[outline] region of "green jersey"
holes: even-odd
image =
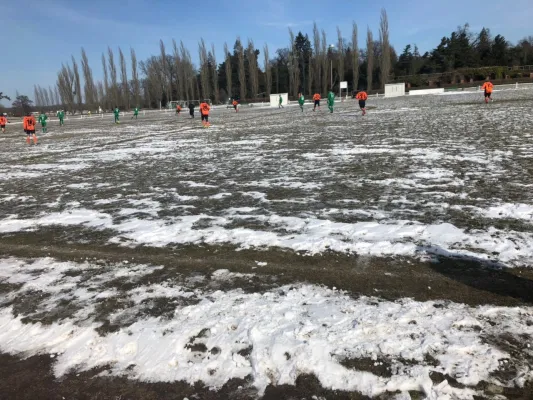
[[[64,119],[64,112],[62,111],[58,111],[57,113],[57,117],[60,119]]]
[[[281,105],[283,101],[282,96],[280,96],[279,99],[279,104]]]
[[[48,116],[47,115],[43,113],[44,114],[40,114],[38,118],[38,122],[42,125],[42,124],[46,124],[46,122],[48,118]]]
[[[116,107],[113,111],[113,112],[116,118],[117,117],[118,117],[120,112],[121,111],[117,108]]]
[[[328,94],[328,104],[332,105],[334,104],[335,96],[333,92],[331,90]]]
[[[301,106],[303,106],[305,101],[305,99],[303,95],[300,96],[298,101]]]
[[[139,111],[138,107],[137,109],[136,107],[134,110],[134,115],[138,115]]]

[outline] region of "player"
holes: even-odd
[[[318,106],[319,111],[320,109],[320,103],[321,97],[319,93],[316,93],[313,95],[314,105],[313,111],[315,111]]]
[[[26,142],[29,146],[31,143],[31,137],[33,137],[33,141],[35,146],[37,143],[37,137],[35,133],[35,129],[36,123],[35,117],[30,113],[32,112],[28,112],[28,114],[24,117],[23,122],[23,128],[24,130],[27,135],[26,140]]]
[[[282,104],[283,102],[282,96],[280,94],[279,99],[279,104],[278,108],[284,108]]]
[[[120,111],[118,107],[115,107],[113,111],[114,115],[114,123],[116,124],[120,124],[119,117],[119,115]]]
[[[302,112],[304,111],[304,107],[305,99],[304,95],[301,93],[300,92],[298,102]]]
[[[192,119],[194,119],[194,110],[195,106],[192,101],[191,104],[190,102],[188,106],[189,108],[189,113]]]
[[[235,98],[232,103],[233,106],[235,110],[235,112],[238,112],[238,102]]]
[[[365,116],[366,114],[366,101],[368,98],[368,94],[363,90],[357,93],[356,98],[358,101],[359,99],[359,106],[362,112],[362,115]]]
[[[0,114],[0,127],[2,131],[2,133],[5,133],[5,129],[6,123],[10,123],[9,122],[4,114]]]
[[[330,113],[333,113],[334,104],[335,98],[335,96],[333,92],[333,88],[332,90],[331,88],[328,94],[328,106]]]
[[[491,97],[494,85],[491,83],[489,77],[487,77],[485,82],[481,89],[484,90],[485,103],[488,103],[490,99],[492,102],[492,97]]]
[[[64,124],[64,115],[65,115],[63,110],[59,110],[57,113],[57,116],[59,120],[60,124],[60,126],[63,126]]]
[[[200,104],[200,108],[202,123],[204,127],[204,128],[208,128],[210,125],[209,121],[208,120],[210,108],[209,104],[204,101]]]
[[[182,108],[178,103],[176,106],[176,115],[178,115],[178,117],[181,112]]]
[[[137,106],[135,109],[134,107],[134,112],[132,117],[131,118],[131,119],[136,118],[134,119],[138,119],[139,109]]]
[[[40,123],[42,128],[42,132],[45,133],[47,132],[47,121],[48,117],[45,113],[41,112],[38,118],[38,122]]]

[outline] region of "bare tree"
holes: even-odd
[[[357,24],[353,21],[352,28],[352,58],[353,80],[353,89],[356,90],[358,89],[359,73],[359,59],[358,36],[358,29]]]
[[[264,61],[265,83],[265,88],[267,96],[268,97],[270,96],[272,87],[272,69],[269,57],[269,49],[267,44],[265,44],[263,49],[264,57]]]
[[[384,88],[385,84],[387,84],[389,80],[390,69],[391,69],[389,33],[388,17],[385,9],[382,9],[381,12],[380,27],[380,31],[381,55],[381,87]]]
[[[315,21],[313,29],[313,40],[315,57],[314,58],[314,74],[315,78],[314,91],[320,93],[321,87],[320,81],[322,76],[322,57],[324,56],[321,50],[321,45],[320,34],[316,23]]]
[[[338,41],[337,45],[338,47],[338,69],[339,81],[344,81],[344,40],[342,37],[342,35],[339,27],[337,27],[337,31]]]
[[[93,109],[95,101],[94,96],[96,91],[93,80],[92,71],[89,65],[88,59],[85,51],[82,46],[81,53],[82,57],[81,61],[82,69],[84,77],[85,85],[84,84],[85,103],[88,109]]]
[[[51,87],[49,85],[48,89],[49,99],[50,101],[49,106],[53,106],[57,104],[54,100],[54,94]]]
[[[178,101],[186,98],[185,92],[186,89],[185,84],[184,69],[182,61],[176,41],[173,38],[173,53],[176,72],[176,82]]]
[[[100,106],[104,103],[105,95],[104,86],[102,82],[103,81],[98,81],[97,86],[97,101]]]
[[[116,65],[115,65],[113,52],[109,46],[108,48],[108,58],[109,70],[111,81],[111,95],[112,107],[117,107],[119,103],[119,99],[117,73]]]
[[[313,58],[311,53],[309,56],[309,58],[308,63],[309,67],[307,87],[308,94],[312,95],[313,93],[313,83],[314,75]]]
[[[41,88],[39,85],[39,90],[41,91],[41,95],[44,100],[43,104],[42,105],[46,107],[50,106],[51,104],[51,102],[47,91],[45,88]]]
[[[120,47],[119,48],[119,55],[121,71],[122,98],[122,104],[126,109],[130,109],[130,95],[129,84],[127,74],[126,63],[124,55]]]
[[[372,31],[367,27],[367,89],[372,90],[374,62],[374,44]]]
[[[289,33],[291,45],[289,55],[289,85],[291,89],[293,95],[295,98],[298,94],[300,86],[300,69],[298,53],[295,43],[295,39],[294,34],[291,28],[289,28]]]
[[[72,58],[72,70],[74,74],[74,90],[76,97],[77,101],[78,111],[83,114],[83,100],[81,90],[81,83],[78,65],[73,55]]]
[[[99,101],[103,102],[104,109],[106,109],[110,108],[109,105],[109,81],[108,74],[107,65],[104,53],[102,53],[102,64],[104,76],[104,81],[103,83],[105,91],[105,97]]]
[[[165,46],[162,40],[160,38],[160,46],[161,68],[161,72],[163,76],[161,80],[167,97],[167,101],[171,101],[171,79],[169,75],[170,66],[168,65],[167,60]]]
[[[133,98],[134,99],[135,107],[139,107],[140,105],[140,84],[137,69],[137,63],[136,54],[133,48],[130,48],[131,57],[132,73]]]
[[[240,89],[240,96],[242,102],[246,97],[246,81],[245,70],[244,53],[244,49],[241,42],[239,36],[236,43],[236,47],[238,59],[238,73]]]
[[[75,100],[73,91],[74,89],[74,74],[72,70],[67,63],[67,66],[63,65],[58,75],[58,79],[57,84],[62,101],[62,103],[67,106],[71,113],[75,113],[74,106],[74,102]]]
[[[225,63],[226,85],[227,83],[226,90],[229,97],[233,97],[232,78],[232,74],[231,55],[228,49],[227,43],[224,43]]]
[[[58,106],[62,105],[61,104],[61,100],[58,89],[57,85],[55,85],[54,88],[54,94],[55,104]]]
[[[40,92],[36,85],[34,85],[34,105],[38,107],[42,106],[42,102],[43,104],[40,94]]]
[[[187,101],[194,99],[196,83],[195,80],[196,79],[190,53],[188,49],[186,49],[182,41],[180,43],[180,51],[184,74],[184,83],[186,90],[185,89]]]
[[[321,70],[322,68],[322,94],[324,94],[328,92],[328,81],[329,83],[328,74],[328,61],[327,57],[328,51],[328,47],[327,43],[326,34],[324,30],[322,30],[322,46],[321,44],[322,49],[321,66],[322,64]]]
[[[215,104],[218,104],[219,100],[219,94],[218,75],[217,64],[214,44],[212,44],[211,47],[211,58],[210,56],[212,70],[211,73],[213,85],[213,95]]]
[[[209,69],[208,60],[208,56],[206,48],[204,39],[202,37],[199,43],[199,47],[200,74],[202,99],[208,99],[210,96]]]
[[[258,89],[259,85],[258,78],[258,70],[257,57],[255,48],[253,40],[249,39],[248,38],[247,54],[249,70],[250,84],[250,92],[252,99],[256,99],[258,94]]]

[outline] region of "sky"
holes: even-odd
[[[288,28],[311,35],[314,20],[325,31],[330,43],[336,43],[336,27],[340,28],[344,38],[351,42],[352,20],[359,26],[359,46],[364,47],[367,25],[379,38],[378,29],[381,8],[385,8],[388,13],[391,43],[399,54],[407,44],[417,44],[422,53],[437,46],[443,36],[448,36],[458,26],[468,22],[474,32],[486,25],[494,35],[501,34],[514,43],[525,36],[532,35],[533,6],[530,0],[513,0],[512,7],[500,0],[447,0],[445,5],[435,5],[436,1],[420,0],[400,1],[394,0],[339,0],[332,2],[321,0],[205,0],[201,3],[164,0],[94,0],[88,1],[74,0],[7,0],[2,7],[1,23],[3,34],[3,54],[0,64],[0,91],[14,98],[16,91],[33,99],[33,85],[54,86],[61,63],[68,62],[73,54],[79,61],[81,47],[85,48],[96,80],[102,76],[101,55],[109,46],[117,52],[120,46],[126,55],[132,46],[135,50],[139,61],[159,52],[159,39],[163,40],[170,53],[173,39],[182,40],[192,53],[193,61],[197,59],[198,40],[203,37],[208,46],[215,44],[217,62],[221,61],[225,41],[231,49],[238,35],[244,40],[253,39],[257,48],[262,49],[264,44],[268,44],[271,54],[289,44]]]

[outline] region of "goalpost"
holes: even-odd
[[[271,94],[270,97],[270,107],[278,107],[279,105],[279,98],[281,95],[282,101],[282,103],[281,103],[283,106],[288,105],[288,93],[283,93],[279,94]]]
[[[386,84],[385,87],[385,97],[394,97],[405,96],[406,92],[405,91],[405,83],[396,83],[394,84]]]
[[[167,104],[167,109],[170,110],[175,110],[178,104],[183,108],[187,107],[189,103],[194,103],[197,107],[200,103],[204,102],[208,103],[211,107],[212,103],[210,99],[205,99],[203,100],[183,100],[169,101]]]

